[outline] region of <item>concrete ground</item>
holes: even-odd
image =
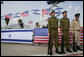
[[[50,55],[47,54],[47,52],[48,48],[47,50],[48,45],[46,44],[34,45],[24,44],[20,44],[6,43],[1,43],[1,56],[51,56]],[[83,56],[83,51],[78,50],[78,52],[71,52],[73,53],[66,52],[66,54],[59,54],[55,53],[55,48],[53,48],[53,55],[52,56]],[[60,51],[60,46],[59,49]]]

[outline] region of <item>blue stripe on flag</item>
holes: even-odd
[[[24,42],[33,42],[33,40],[26,40],[14,39],[1,39],[1,41],[13,41]]]
[[[3,32],[32,32],[34,30],[8,30],[6,31],[0,31]]]

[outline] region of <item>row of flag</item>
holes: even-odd
[[[14,14],[10,13],[0,17],[2,18],[0,19],[4,19],[5,17],[10,19],[14,18],[23,17],[29,16],[29,11],[26,11],[21,13],[19,12]]]
[[[29,11],[27,11],[29,10],[25,11],[21,13],[19,12],[15,14],[10,13],[0,17],[2,17],[3,20],[3,17],[6,17],[10,19],[12,18],[23,17],[29,16]],[[42,16],[47,15],[49,15],[51,13],[51,9],[42,9]],[[38,15],[40,15],[40,10],[38,9],[32,10],[33,12],[33,14]],[[57,8],[54,10],[57,10],[56,13],[57,14],[63,13],[59,10],[63,8]]]
[[[10,19],[13,18],[17,18],[21,16],[24,17],[25,16],[29,16],[29,12],[27,11],[21,13],[19,12],[15,14],[10,13],[3,16],[8,18]]]

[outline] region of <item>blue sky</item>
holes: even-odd
[[[48,1],[4,1],[4,4],[1,4],[1,16],[5,15],[6,14],[11,13],[16,14],[14,13],[20,12],[20,13],[25,11],[28,10],[29,10],[29,12],[30,16],[22,18],[22,19],[25,24],[29,23],[27,22],[32,20],[33,21],[33,25],[32,23],[33,26],[36,22],[39,22],[40,26],[41,25],[44,23],[45,26],[47,23],[45,20],[50,17],[49,15],[45,15],[43,19],[41,19],[41,15],[36,15],[31,13],[33,12],[31,10],[35,9],[39,9],[41,14],[42,7],[44,10],[44,8],[48,8],[52,5],[48,5],[47,2]],[[76,13],[80,13],[80,22],[82,27],[83,25],[83,1],[66,1],[57,5],[64,8],[61,10],[63,13],[64,10],[68,11],[67,17],[70,19],[70,23],[74,18],[74,16]],[[5,25],[5,24],[4,20],[1,20],[1,24],[4,25]],[[62,18],[62,14],[59,14],[61,15],[57,17],[60,19]]]

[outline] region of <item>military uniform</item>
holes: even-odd
[[[64,38],[64,43],[66,43],[66,47],[69,47],[69,42],[70,40],[69,33],[70,21],[67,17],[66,19],[64,18],[63,17],[60,21],[60,29],[62,34],[63,32]]]
[[[72,33],[75,33],[75,43],[77,43],[77,45],[80,45],[80,37],[81,31],[80,22],[76,20],[73,20],[71,23],[71,27]]]
[[[50,15],[52,16],[48,19],[48,25],[49,37],[48,50],[48,54],[52,55],[53,54],[52,51],[53,40],[54,40],[56,51],[55,49],[55,53],[59,53],[60,55],[60,52],[58,50],[58,42],[59,44],[58,40],[59,42],[58,35],[58,20],[55,16],[55,11],[52,11]]]
[[[73,51],[76,52],[78,51],[76,50],[83,50],[79,47],[80,45],[80,40],[81,36],[80,38],[81,34],[81,28],[80,23],[78,19],[74,19],[71,23],[71,28],[72,34],[76,34],[73,36]],[[76,16],[74,17],[79,17],[81,15],[78,13],[74,15]],[[75,38],[75,39],[74,40],[74,38]]]
[[[55,48],[59,47],[58,46],[58,29],[57,31],[58,27],[58,19],[55,17],[51,17],[50,19],[49,17],[48,26],[48,30],[51,37],[50,48],[52,48],[53,42],[53,38],[55,41]]]

